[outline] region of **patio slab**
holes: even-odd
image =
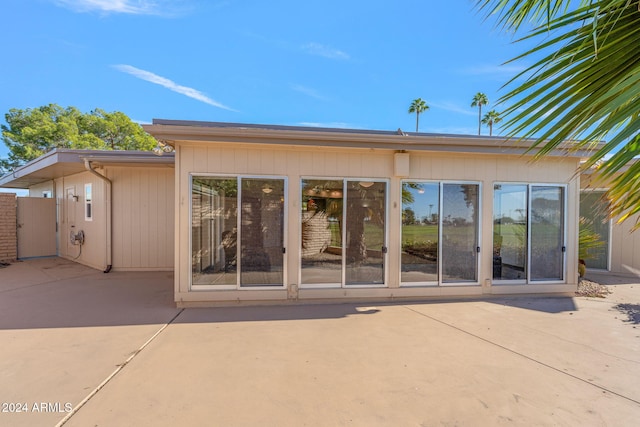
[[[640,394],[636,386],[640,373],[640,326],[634,310],[640,311],[640,286],[629,279],[610,276],[590,279],[608,283],[612,292],[606,299],[529,297],[394,304],[344,304],[254,307],[174,309],[170,273],[104,273],[88,271],[86,275],[0,292],[0,342],[7,343],[0,350],[1,401],[69,403],[73,412],[0,414],[0,425],[139,426],[207,425],[243,426],[410,425],[434,426],[521,425],[635,425],[640,417]]]

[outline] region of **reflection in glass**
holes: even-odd
[[[382,182],[362,181],[347,181],[346,218],[345,227],[346,231],[345,254],[346,272],[346,285],[359,284],[384,284],[385,231],[386,183]]]
[[[528,189],[527,185],[494,184],[493,248],[493,280],[526,280],[527,240],[527,197]]]
[[[563,280],[564,255],[563,251],[564,231],[563,225],[564,221],[564,191],[563,187],[541,186],[533,186],[531,190],[531,211],[530,215],[531,227],[531,280]]]
[[[284,183],[282,179],[242,178],[241,191],[241,239],[240,286],[283,285],[284,212]]]
[[[435,183],[414,182],[404,181],[402,185],[402,243],[401,266],[401,281],[405,283],[434,282],[438,282],[438,262],[439,184]]]
[[[442,210],[442,282],[477,282],[478,214],[478,192],[479,186],[475,184],[455,184],[443,184],[442,189],[443,193]]]
[[[316,180],[302,179],[301,210],[301,284],[340,284],[342,280],[342,228],[343,204],[343,180]]]
[[[224,178],[194,177],[192,183],[192,282],[193,286],[202,285],[236,285],[237,279],[237,180]]]
[[[580,198],[580,226],[581,230],[586,229],[598,235],[598,241],[601,242],[601,246],[592,248],[586,250],[587,257],[586,262],[589,268],[602,269],[608,269],[609,238],[610,230],[610,223],[607,214],[607,200],[604,198],[605,192],[601,191],[586,191],[581,193]]]

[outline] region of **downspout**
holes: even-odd
[[[84,159],[85,169],[102,180],[106,183],[106,268],[103,273],[109,273],[112,268],[112,205],[111,201],[112,197],[112,182],[106,177],[94,170],[89,159]]]

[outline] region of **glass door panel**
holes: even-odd
[[[599,245],[586,249],[587,258],[585,263],[591,268],[608,270],[610,222],[607,216],[607,202],[604,191],[582,191],[580,197],[580,229],[589,232],[597,233]]]
[[[284,240],[284,180],[280,179],[250,178],[241,178],[241,235],[240,287],[257,286],[283,286]]]
[[[520,280],[525,282],[527,269],[526,263],[527,257],[527,204],[528,185],[494,184],[493,249],[493,280]]]
[[[442,283],[477,282],[478,238],[478,218],[479,202],[478,198],[479,188],[478,184],[460,184],[448,183],[442,185],[442,216],[441,220],[442,244]]]
[[[563,187],[545,186],[532,186],[531,190],[530,227],[531,250],[530,275],[532,281],[545,281],[564,280],[564,191]]]
[[[218,285],[237,286],[237,180],[224,178],[193,177],[192,185],[192,285]]]
[[[402,242],[401,265],[401,283],[414,283],[437,282],[438,278],[439,204],[439,184],[435,183],[414,182],[404,181],[402,185]]]
[[[386,183],[369,181],[346,181],[347,191],[345,221],[345,285],[384,284],[384,267],[386,251],[385,234],[386,208]]]
[[[343,180],[323,180],[303,179],[302,183],[301,206],[301,284],[333,284],[340,285],[342,281],[342,231],[343,209]]]

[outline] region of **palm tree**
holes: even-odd
[[[619,0],[598,0],[575,2],[568,0],[476,0],[478,8],[496,17],[498,24],[510,32],[517,31],[523,23],[534,26],[522,39],[534,47],[516,57],[534,63],[507,83],[508,92],[498,102],[508,103],[509,107],[503,110],[506,131],[510,137],[535,138],[532,150],[537,150],[536,157],[542,157],[567,141],[572,141],[573,148],[595,148],[595,143],[610,138],[609,142],[599,145],[584,165],[585,169],[598,165],[596,185],[607,185],[611,216],[620,216],[622,221],[640,212],[640,162],[633,161],[640,153],[640,60],[640,14],[637,1]],[[640,220],[633,228],[640,229]]]
[[[490,131],[490,136],[492,136],[492,131],[493,125],[499,123],[503,119],[500,117],[500,113],[495,110],[490,110],[492,111],[487,112],[482,119],[482,123],[488,126]]]
[[[487,95],[481,92],[478,92],[473,98],[472,100],[471,107],[476,107],[476,105],[479,109],[478,118],[478,135],[482,134],[481,133],[481,123],[482,105],[487,105],[489,101],[488,100]]]
[[[425,101],[420,98],[416,98],[418,99],[413,100],[409,108],[408,113],[416,113],[416,132],[418,132],[419,126],[419,115],[424,112],[428,110],[429,110],[429,106],[427,105]]]

